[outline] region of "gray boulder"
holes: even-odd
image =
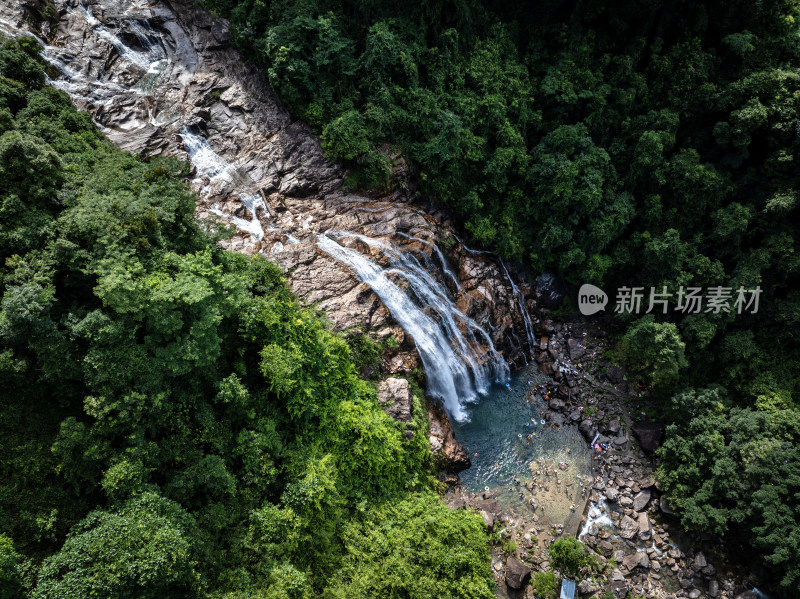
[[[650,568],[650,561],[645,551],[640,551],[626,556],[625,557],[622,564],[629,572],[634,570],[637,567],[641,567],[646,569]]]
[[[619,534],[622,538],[627,539],[632,539],[638,532],[638,523],[627,515],[623,517],[619,527]]]
[[[651,498],[651,491],[648,489],[638,493],[634,498],[633,503],[633,509],[637,512],[642,512],[647,506]]]
[[[377,394],[379,403],[381,404],[385,412],[395,420],[406,422],[411,422],[412,416],[413,396],[408,381],[401,378],[389,377],[380,383]]]

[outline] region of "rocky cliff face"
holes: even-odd
[[[144,0],[56,0],[54,13],[44,0],[7,0],[0,5],[0,31],[13,35],[31,32],[41,38],[53,85],[67,92],[79,107],[90,112],[109,139],[118,146],[144,156],[174,155],[192,161],[191,186],[198,192],[197,217],[228,222],[238,229],[226,247],[251,255],[259,252],[279,264],[298,298],[324,312],[338,331],[359,328],[378,338],[395,337],[400,347],[384,355],[383,368],[390,373],[406,374],[421,364],[416,340],[403,328],[362,272],[320,248],[321,237],[358,252],[376,272],[410,297],[434,327],[449,319],[455,324],[445,334],[451,341],[461,334],[467,340],[453,350],[461,358],[468,358],[474,374],[501,354],[509,363],[523,363],[531,356],[532,330],[526,311],[533,306],[528,285],[515,286],[505,267],[495,256],[470,250],[457,240],[444,215],[426,213],[402,157],[395,155],[391,189],[357,194],[343,186],[344,170],[326,158],[313,131],[283,110],[261,73],[231,47],[229,25],[187,1],[151,2]],[[402,265],[414,261],[430,275],[422,290],[403,272]]]

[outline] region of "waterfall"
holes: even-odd
[[[132,31],[142,47],[142,51],[132,49],[115,33],[100,23],[88,7],[80,5],[80,9],[89,25],[96,31],[101,38],[109,42],[117,51],[122,58],[148,72],[154,64],[166,59],[166,54],[160,42],[153,43],[152,38],[159,39],[148,26],[134,19],[128,21]]]
[[[186,128],[181,131],[181,137],[186,151],[192,163],[195,167],[199,175],[204,175],[212,179],[217,178],[233,166],[223,159],[211,149],[206,139],[199,135],[193,133]]]
[[[527,339],[531,353],[532,353],[535,346],[535,338],[532,324],[528,312],[525,307],[522,294],[512,279],[509,272],[501,258],[498,259],[508,279],[512,289],[512,291],[517,301],[520,312],[522,316],[525,328]]]
[[[226,161],[211,149],[206,139],[184,128],[181,133],[183,144],[191,162],[195,166],[198,176],[207,176],[211,180],[227,178],[231,177],[235,169],[234,165]],[[266,211],[266,205],[259,194],[251,194],[239,193],[239,200],[251,215],[251,219],[247,220],[236,216],[223,213],[216,204],[210,207],[209,211],[227,220],[241,230],[247,231],[257,240],[263,239],[264,231],[258,217],[258,210]]]
[[[613,528],[613,523],[608,514],[608,509],[605,497],[601,496],[597,503],[591,505],[588,511],[587,519],[577,537],[579,541],[588,534],[597,534],[601,528]]]
[[[425,370],[429,395],[440,400],[451,417],[459,421],[466,420],[465,404],[477,400],[479,395],[486,392],[492,380],[505,380],[509,375],[508,367],[502,357],[495,349],[488,334],[471,319],[459,312],[444,285],[433,278],[412,254],[398,251],[385,242],[354,233],[329,231],[317,237],[317,246],[334,259],[349,266],[361,281],[370,286],[402,327],[414,339]],[[385,268],[356,250],[340,244],[336,241],[343,238],[356,239],[377,250],[389,261],[389,267]],[[477,338],[483,339],[483,349]],[[395,280],[404,281],[400,285]]]

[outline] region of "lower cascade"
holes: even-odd
[[[374,291],[401,326],[414,339],[425,369],[428,395],[440,400],[451,417],[458,421],[466,420],[465,404],[476,401],[480,395],[486,393],[492,381],[505,380],[511,374],[502,356],[495,348],[489,335],[479,325],[459,311],[445,286],[431,275],[413,254],[397,250],[384,241],[355,233],[329,231],[316,237],[318,247],[336,260],[347,265]],[[346,239],[361,242],[388,260],[388,267],[384,268],[360,252],[339,242]]]

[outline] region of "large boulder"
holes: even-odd
[[[606,376],[611,383],[616,385],[622,383],[625,374],[623,369],[618,366],[612,366],[605,372]]]
[[[658,448],[664,437],[665,428],[663,424],[650,422],[636,422],[631,428],[632,433],[639,443],[643,451],[650,453],[654,452]]]
[[[506,564],[506,582],[509,587],[516,590],[524,588],[530,580],[531,576],[531,569],[527,567],[514,557],[508,557]]]
[[[694,559],[694,564],[697,569],[705,568],[708,564],[705,556],[702,552],[698,552]]]
[[[625,556],[623,560],[622,564],[629,572],[633,571],[637,567],[650,568],[650,561],[647,555],[646,551],[638,551],[638,552]]]
[[[411,422],[412,418],[413,402],[413,396],[408,380],[400,378],[390,377],[380,383],[377,394],[378,400],[382,405],[385,412],[395,420],[406,422]]]
[[[494,524],[495,520],[492,514],[484,510],[481,510],[480,514],[484,521],[489,531],[494,531]]]
[[[579,430],[587,442],[591,442],[597,432],[597,428],[594,424],[592,420],[588,419],[583,419],[579,425]]]
[[[672,506],[667,498],[662,496],[660,499],[660,509],[665,515],[672,516],[676,515],[676,513],[672,507]]]
[[[620,420],[619,418],[615,418],[610,421],[607,424],[604,428],[604,432],[610,436],[617,436],[620,430],[621,426]]]
[[[637,512],[642,512],[647,506],[651,498],[651,492],[649,489],[645,489],[637,494],[634,498],[633,503],[633,509]]]
[[[577,361],[585,355],[586,351],[585,347],[581,344],[579,340],[574,338],[567,339],[567,345],[570,359],[573,361]]]
[[[648,516],[646,512],[643,512],[638,515],[637,527],[638,529],[638,538],[641,540],[646,540],[650,539],[652,535],[651,530],[651,524]]]
[[[622,519],[619,526],[619,534],[622,538],[627,539],[631,539],[637,535],[638,531],[638,522],[626,515]]]

